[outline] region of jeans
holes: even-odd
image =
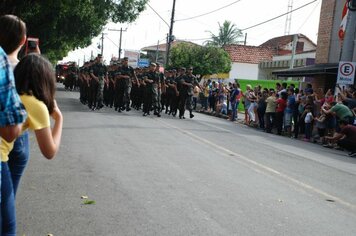
[[[198,99],[197,97],[193,97],[193,110],[196,110]]]
[[[255,121],[255,116],[254,109],[256,105],[254,102],[252,102],[249,107],[248,110],[248,112],[250,119],[251,120],[255,122],[256,120]]]
[[[16,197],[17,190],[20,180],[27,165],[29,158],[29,136],[28,131],[27,131],[17,138],[14,144],[14,146],[12,150],[9,155],[9,159],[8,164],[10,170],[14,192],[14,196]]]
[[[232,102],[231,105],[232,108],[231,121],[236,121],[238,118],[238,114],[237,109],[239,105],[239,101],[235,102]]]
[[[269,112],[265,113],[265,118],[266,132],[271,133],[274,125],[275,125],[275,112]]]
[[[2,168],[1,176],[2,178],[1,193],[1,220],[2,224],[1,229],[2,233],[0,234],[3,236],[16,236],[16,223],[15,202],[14,193],[12,183],[11,175],[9,167],[7,162],[1,162]]]
[[[310,123],[305,123],[305,137],[306,139],[310,139],[312,135],[312,124]]]
[[[202,105],[204,109],[204,110],[208,110],[208,97],[204,97],[202,101]]]

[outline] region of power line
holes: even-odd
[[[301,30],[301,29],[306,23],[313,14],[317,7],[319,6],[320,2],[320,0],[316,6],[315,6],[310,14],[299,28],[297,31],[297,32]]]
[[[293,12],[303,8],[319,0],[315,0],[313,1],[312,1],[297,8],[292,10],[293,11],[288,11],[288,12],[275,17],[260,23],[254,25],[246,28],[245,29],[241,29],[241,31],[245,31],[249,29],[254,28],[256,27],[264,24],[279,18]]]
[[[158,17],[169,27],[171,26],[163,19],[163,18],[153,7],[152,8],[148,2],[147,4],[151,9],[151,10],[155,12]]]
[[[254,25],[246,28],[245,29],[241,29],[241,31],[245,31],[252,28],[256,27],[269,22],[279,18],[288,14],[292,12],[296,11],[309,5],[320,0],[315,0],[311,2],[310,2],[299,7],[291,11],[289,11],[276,17],[270,19]],[[197,39],[184,39],[182,40],[191,41],[197,41],[208,40],[212,38],[199,38]]]
[[[242,0],[239,0],[235,1],[229,4],[214,10],[206,13],[204,13],[200,15],[195,16],[187,18],[175,20],[178,21],[184,21],[196,18],[210,14],[218,11],[225,8],[237,3],[241,1]]]
[[[111,39],[107,36],[104,37],[110,40],[108,41],[111,41],[115,46],[119,48],[119,46]]]

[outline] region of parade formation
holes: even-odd
[[[126,57],[120,62],[115,62],[108,66],[104,65],[102,56],[100,53],[96,59],[85,63],[81,68],[77,69],[75,64],[69,67],[69,71],[64,82],[66,89],[72,90],[79,87],[80,95],[80,100],[82,104],[87,105],[90,110],[98,110],[106,106],[114,109],[118,112],[128,111],[134,109],[143,111],[143,117],[152,114],[160,118],[162,112],[176,117],[177,115],[181,119],[185,119],[185,110],[189,110],[189,118],[194,118],[192,105],[193,97],[193,86],[199,86],[196,76],[193,75],[193,67],[168,70],[163,73],[160,69],[160,64],[156,63],[150,63],[149,67],[141,68],[134,68],[128,65],[128,58]]]

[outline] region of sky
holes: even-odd
[[[210,36],[210,32],[217,34],[219,27],[218,23],[222,24],[226,20],[230,21],[240,29],[245,29],[288,12],[290,0],[221,0],[217,1],[209,0],[176,0],[175,19],[173,26],[173,34],[176,39],[191,41],[198,44],[203,44]],[[119,24],[109,23],[105,26],[104,33],[104,59],[108,62],[112,56],[117,57],[118,53],[119,37],[120,33],[117,31],[110,31],[109,29],[122,29],[126,30],[122,35],[122,50],[139,50],[144,47],[154,45],[158,43],[165,43],[169,28],[173,4],[173,0],[150,0],[149,4],[152,8],[146,5],[146,10],[142,12],[135,22],[128,24]],[[293,0],[293,10],[311,2],[314,2],[307,6],[293,12],[291,16],[291,21],[290,34],[300,33],[305,35],[316,43],[318,31],[321,4],[322,0]],[[247,34],[247,45],[257,46],[272,38],[284,35],[287,15],[259,26],[242,31]],[[92,40],[92,45],[86,48],[78,49],[69,53],[62,61],[77,61],[81,65],[84,59],[89,60],[92,51],[94,55],[101,53],[97,46],[101,40],[101,35]],[[187,18],[198,16],[218,9],[228,5],[229,6],[212,13],[199,17],[187,20]],[[161,17],[161,18],[151,9],[153,8]]]

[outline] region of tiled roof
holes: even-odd
[[[148,46],[141,49],[141,51],[156,51],[157,49],[157,45],[151,45],[153,46]],[[193,43],[192,42],[179,40],[176,40],[172,42],[171,47],[173,47],[178,44],[181,43],[185,43],[197,45]],[[167,44],[165,43],[163,44],[159,44],[158,47],[158,51],[165,52],[166,50]]]
[[[260,45],[260,46],[265,47],[280,48],[278,47],[284,46],[294,41],[293,40],[294,35],[285,35],[287,36],[282,36],[273,38]],[[316,46],[314,42],[312,42],[309,38],[302,34],[298,34],[298,38],[303,38],[307,39],[311,43]]]
[[[224,47],[225,51],[227,51],[231,58],[232,62],[237,62],[244,63],[257,64],[263,61],[265,61],[272,60],[273,54],[274,56],[274,51],[272,48],[266,47],[256,46],[234,45],[228,45]]]

